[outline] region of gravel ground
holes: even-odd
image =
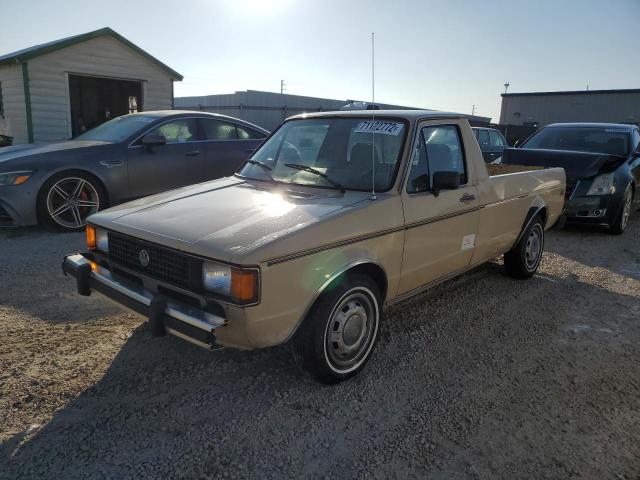
[[[581,229],[550,232],[540,273],[528,281],[515,281],[503,275],[499,262],[489,264],[388,311],[380,343],[363,374],[334,388],[316,384],[293,366],[287,347],[251,352],[225,350],[210,354],[176,338],[153,339],[139,319],[96,297],[84,298],[75,294],[72,280],[61,277],[61,255],[83,248],[81,234],[58,235],[38,230],[0,231],[0,477],[5,478],[404,478],[640,478],[640,220],[639,215],[623,237]]]

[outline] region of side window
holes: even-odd
[[[258,131],[249,128],[244,126],[236,125],[237,134],[237,138],[242,140],[257,139],[263,139],[266,135]]]
[[[632,149],[633,151],[637,150],[640,144],[640,133],[637,129],[633,129],[632,142]]]
[[[166,138],[167,144],[191,142],[197,140],[197,128],[195,119],[178,119],[164,124],[154,129],[151,133],[163,135]]]
[[[4,118],[3,99],[2,84],[0,81],[0,118]]]
[[[492,130],[489,132],[490,138],[490,142],[492,146],[504,146],[504,143],[501,136],[497,131]]]
[[[201,123],[203,128],[204,136],[205,140],[233,140],[237,139],[236,128],[234,124],[218,120],[206,119],[201,119]]]
[[[478,133],[478,143],[482,146],[486,146],[490,145],[489,132],[486,130],[479,130]]]
[[[438,125],[421,128],[418,144],[411,163],[407,188],[408,193],[422,193],[430,190],[434,173],[444,171],[457,171],[460,175],[460,185],[467,184],[467,175],[465,161],[459,131],[455,125]]]

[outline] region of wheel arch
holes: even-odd
[[[546,205],[542,199],[538,197],[532,204],[529,208],[519,234],[512,246],[516,246],[521,239],[524,233],[531,223],[533,219],[538,216],[542,216],[544,224],[544,230],[547,226],[548,216],[548,209]]]
[[[358,273],[368,276],[374,281],[380,290],[381,298],[381,309],[384,304],[386,299],[388,288],[388,281],[387,274],[383,266],[374,260],[366,259],[362,259],[349,262],[338,269],[318,288],[303,312],[294,328],[293,328],[285,342],[293,338],[298,331],[308,315],[311,308],[315,305],[325,292],[329,291],[332,285],[334,285],[347,275]]]

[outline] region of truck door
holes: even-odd
[[[420,123],[419,130],[410,161],[409,169],[402,196],[406,227],[401,279],[398,293],[403,294],[463,269],[469,265],[474,251],[479,215],[478,192],[466,158],[459,120]],[[453,190],[441,190],[436,197],[433,191],[433,174],[442,171],[456,171],[460,176],[460,188]]]

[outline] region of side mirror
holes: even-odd
[[[151,133],[147,133],[141,140],[141,144],[145,146],[157,146],[166,144],[166,139],[163,135],[159,134]]]
[[[433,174],[433,180],[432,191],[433,195],[437,197],[441,190],[455,190],[459,188],[460,184],[460,176],[459,172],[455,171],[438,171]]]

